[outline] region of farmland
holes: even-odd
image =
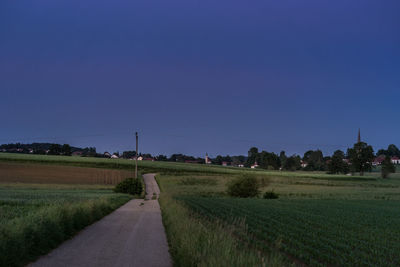
[[[165,203],[175,203],[187,209],[188,215],[200,225],[206,226],[211,223],[227,226],[226,236],[234,236],[236,240],[236,253],[244,251],[261,251],[261,261],[268,266],[296,265],[325,266],[399,266],[400,258],[397,252],[400,248],[400,234],[398,226],[400,219],[398,211],[400,207],[400,179],[395,175],[385,180],[372,173],[365,177],[341,177],[302,173],[290,175],[271,175],[271,172],[257,172],[257,177],[263,185],[261,192],[272,190],[280,195],[278,200],[229,198],[226,194],[226,185],[232,178],[241,174],[232,175],[226,174],[222,175],[212,174],[204,175],[184,174],[179,176],[161,175],[157,178],[163,189],[161,201],[166,217],[170,211]],[[182,241],[177,240],[172,246],[180,247]],[[173,239],[178,239],[179,231]],[[212,256],[212,252],[204,253]],[[198,249],[203,248],[199,244]]]
[[[130,196],[121,194],[114,194],[110,190],[98,189],[93,189],[89,187],[71,186],[63,186],[54,188],[52,185],[27,185],[23,186],[19,185],[15,186],[11,184],[3,185],[0,184],[0,266],[21,266],[54,248],[63,241],[69,238],[81,229],[99,219],[129,200]]]
[[[50,165],[29,163],[11,162],[0,162],[0,171],[1,173],[0,182],[5,183],[5,182],[12,183],[16,182],[21,183],[59,184],[87,184],[110,185],[114,185],[126,178],[134,176],[133,175],[132,171],[125,170],[111,169],[90,168],[84,167],[66,166]]]
[[[324,179],[330,180],[335,179],[342,180],[348,179],[355,180],[358,176],[350,177],[343,175],[329,175],[322,172],[306,172],[300,171],[296,172],[282,171],[269,171],[261,169],[253,169],[200,164],[155,161],[157,162],[147,161],[138,161],[138,169],[143,173],[157,172],[169,175],[198,174],[204,175],[213,174],[225,175],[226,174],[233,175],[241,173],[245,173],[265,175],[276,177],[289,177]],[[0,162],[32,164],[53,165],[72,166],[98,168],[128,170],[133,170],[134,164],[133,160],[84,157],[58,156],[46,155],[13,154],[12,153],[0,153]],[[379,176],[379,172],[367,173],[368,177],[374,178]],[[394,174],[395,177],[400,177],[399,174]]]
[[[115,184],[128,177],[132,177],[132,171],[123,169],[111,169],[84,167],[78,167],[71,165],[45,164],[33,161],[29,163],[10,159],[0,161],[0,266],[22,266],[53,249],[85,227],[98,220],[131,199],[129,195],[113,193],[111,189]]]
[[[238,221],[243,221],[247,227],[247,231],[236,233],[239,237],[260,250],[270,251],[272,243],[282,251],[309,265],[319,265],[352,266],[358,265],[369,266],[399,266],[400,262],[400,233],[398,225],[400,218],[400,201],[369,200],[365,201],[325,200],[278,200],[185,197],[180,199],[194,211],[210,219],[219,219],[233,225]]]
[[[254,266],[321,265],[398,266],[400,262],[397,252],[400,248],[399,216],[400,200],[400,177],[397,172],[388,179],[380,179],[378,170],[362,176],[331,175],[317,172],[283,172],[165,162],[139,162],[139,172],[158,172],[157,179],[162,191],[160,201],[171,252],[176,266]],[[37,156],[0,153],[1,188],[0,193],[2,204],[0,222],[8,227],[36,220],[44,214],[52,214],[67,207],[91,206],[97,203],[111,203],[107,212],[124,202],[122,195],[113,194],[110,189],[115,182],[132,174],[133,161],[123,160],[53,156]],[[279,199],[271,200],[258,198],[248,199],[229,198],[226,193],[227,185],[233,178],[252,173],[261,185],[261,193],[272,190],[279,195]],[[52,225],[65,225],[61,219]],[[19,233],[17,240],[23,240],[24,235]],[[37,249],[36,255],[42,254],[44,250]],[[29,259],[35,258],[27,252]],[[89,207],[85,212],[92,213]],[[71,212],[71,218],[77,217]],[[50,245],[55,246],[58,241]]]

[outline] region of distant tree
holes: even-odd
[[[375,154],[378,156],[385,155],[386,157],[387,153],[387,150],[383,149],[379,149],[377,153]]]
[[[359,142],[355,144],[354,144],[353,148],[349,148],[347,151],[347,154],[351,163],[351,165],[352,171],[359,172],[361,176],[363,176],[365,171],[367,171],[371,170],[372,166],[372,162],[374,158],[373,147],[364,142]]]
[[[387,151],[387,155],[392,157],[395,156],[400,157],[400,151],[394,144],[390,144],[388,147]]]
[[[220,155],[216,155],[218,156],[214,159],[214,163],[218,165],[222,165],[223,157]]]
[[[60,155],[62,153],[62,149],[61,145],[57,144],[51,144],[48,154],[51,155]]]
[[[392,162],[390,157],[388,156],[387,155],[382,163],[381,168],[381,174],[382,178],[388,178],[390,173],[395,173],[396,169],[395,165]]]
[[[339,150],[335,151],[328,165],[328,173],[333,174],[343,173],[344,174],[348,173],[349,169],[349,167],[347,163],[345,162],[344,161],[345,156],[343,151]]]
[[[67,156],[71,156],[72,152],[71,150],[71,146],[69,144],[65,144],[63,145],[61,151],[62,149],[62,154]]]
[[[301,160],[300,156],[299,156],[294,155],[288,158],[287,157],[285,164],[283,168],[286,170],[292,171],[299,170],[301,167]]]
[[[140,153],[138,154],[144,158],[152,158],[152,155],[149,153],[142,153],[144,154]]]
[[[307,165],[305,168],[305,170],[314,171],[324,171],[325,169],[325,163],[322,151],[320,150],[312,151],[314,150],[310,150],[306,152],[303,157],[303,161],[307,163]]]
[[[96,150],[96,148],[94,147],[85,147],[87,148],[82,149],[82,156],[89,157],[94,157],[98,156]]]
[[[122,158],[128,159],[133,158],[136,156],[136,151],[124,151],[122,154]]]
[[[253,164],[258,160],[258,148],[254,147],[253,148],[252,146],[248,152],[248,157],[245,165],[246,167],[250,167]]]
[[[159,161],[167,161],[168,160],[167,156],[163,155],[160,155],[156,157],[156,160]]]
[[[280,163],[280,167],[284,168],[285,164],[286,166],[287,157],[285,153],[285,151],[281,151],[279,157]]]
[[[386,150],[384,149],[382,149],[378,150],[377,155],[377,156],[382,155],[393,157],[394,156],[400,157],[400,151],[395,144],[390,144]]]
[[[246,161],[246,157],[242,155],[238,155],[240,156],[233,156],[232,159],[232,164],[237,166],[238,165],[243,164],[243,166]]]
[[[270,153],[266,151],[261,151],[263,152],[259,153],[259,162],[258,162],[261,168],[267,169],[278,170],[280,166],[280,162],[279,158],[276,154],[272,152]]]
[[[189,156],[181,154],[172,154],[168,160],[168,161],[177,162],[194,161],[196,160],[195,157],[191,156]]]

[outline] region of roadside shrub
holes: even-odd
[[[272,191],[268,191],[264,193],[263,198],[266,199],[275,199],[279,198],[279,195],[273,191],[271,190]]]
[[[259,193],[259,186],[260,186],[258,181],[257,178],[251,175],[244,175],[242,176],[237,178],[230,182],[228,185],[227,194],[233,197],[249,198],[247,197],[256,197]]]
[[[133,195],[139,195],[142,193],[143,189],[143,185],[140,179],[128,178],[116,185],[115,189],[114,187],[114,192],[119,193],[125,193]]]

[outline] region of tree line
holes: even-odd
[[[381,164],[382,177],[386,177],[391,173],[395,172],[395,167],[390,158],[396,156],[400,158],[400,150],[393,144],[389,145],[387,149],[380,149],[375,155],[373,147],[364,142],[358,142],[352,147],[347,149],[346,153],[340,150],[336,150],[332,156],[324,156],[322,150],[310,150],[304,153],[303,158],[298,155],[286,156],[285,151],[281,151],[278,155],[273,152],[261,151],[260,153],[256,147],[252,147],[248,152],[248,156],[245,164],[246,168],[256,164],[261,168],[271,170],[283,170],[294,171],[298,170],[313,171],[325,171],[330,174],[339,174],[358,173],[362,176],[364,173],[372,170],[374,160],[375,156],[384,158]]]

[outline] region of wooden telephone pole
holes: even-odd
[[[138,163],[137,165],[138,157],[138,132],[135,133],[136,137],[136,153],[135,168],[135,177],[137,180],[138,176]]]

